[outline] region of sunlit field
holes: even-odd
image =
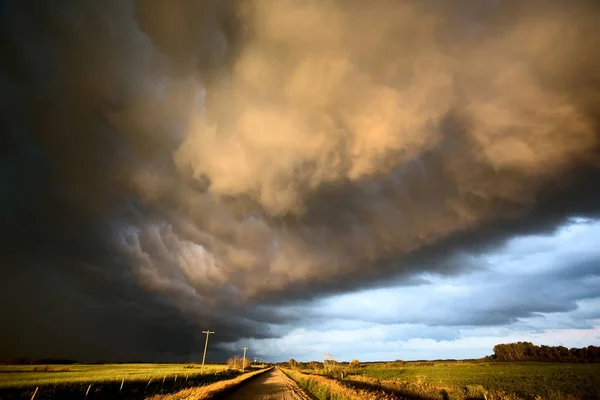
[[[75,364],[67,365],[10,365],[0,366],[0,388],[24,387],[80,383],[97,383],[129,381],[143,381],[167,379],[171,381],[176,379],[183,380],[200,374],[201,366],[197,364],[105,364],[97,365]],[[227,369],[227,365],[205,365],[204,374],[210,374]]]
[[[385,380],[393,380],[401,382],[422,382],[438,386],[471,386],[479,385],[489,390],[517,393],[525,396],[544,395],[554,392],[558,392],[566,394],[592,395],[600,397],[600,364],[569,364],[563,363],[513,362],[509,363],[499,362],[481,363],[459,362],[435,362],[431,363],[407,363],[400,367],[388,366],[381,364],[369,365],[355,372],[361,376]]]
[[[295,370],[308,374],[324,375],[334,379],[345,386],[365,390],[375,391],[380,389],[417,399],[434,398],[442,398],[440,393],[447,393],[451,399],[486,398],[515,399],[554,398],[586,399],[600,398],[600,364],[549,363],[535,362],[486,362],[451,361],[447,362],[410,362],[370,363],[352,368],[348,365],[340,364],[327,370],[307,368],[306,363]]]

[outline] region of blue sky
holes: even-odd
[[[282,337],[262,340],[244,339],[231,346],[231,350],[244,344],[267,359],[279,360],[288,356],[302,361],[321,360],[328,351],[337,359],[346,361],[356,358],[366,361],[401,359],[406,360],[448,358],[476,358],[491,354],[494,344],[527,340],[539,344],[579,347],[600,344],[600,220],[574,218],[549,234],[515,237],[496,250],[485,254],[460,256],[460,261],[469,265],[467,271],[454,276],[421,275],[418,285],[392,284],[388,287],[334,296],[294,306],[281,307],[279,311],[298,319],[298,323],[272,328],[282,333]]]

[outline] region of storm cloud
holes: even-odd
[[[201,1],[97,1],[69,1],[59,4],[7,0],[2,6],[2,117],[0,187],[0,222],[2,307],[4,358],[23,355],[164,359],[191,358],[199,349],[198,331],[210,327],[222,349],[242,338],[276,339],[304,319],[281,308],[351,291],[397,285],[408,289],[427,282],[422,275],[457,277],[487,269],[482,256],[517,235],[551,232],[572,217],[597,217],[599,165],[600,58],[595,50],[600,8],[592,1],[376,1]],[[458,323],[449,315],[436,322],[415,317],[410,323],[486,325],[478,313],[500,325],[541,312],[572,310],[576,300],[565,292],[552,306],[527,296],[509,312],[493,297]],[[554,292],[578,270],[597,271],[597,257],[560,272],[551,271],[539,282],[545,290]],[[49,347],[38,344],[52,331]],[[100,343],[112,343],[110,353]]]

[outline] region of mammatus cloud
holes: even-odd
[[[292,319],[271,306],[380,284],[392,277],[410,282],[421,273],[457,274],[464,268],[453,259],[457,251],[480,252],[517,233],[551,229],[571,215],[595,215],[600,195],[588,184],[597,174],[600,58],[594,55],[597,7],[590,1],[491,2],[383,1],[368,5],[357,1],[212,1],[198,3],[138,1],[28,6],[14,1],[3,5],[4,68],[3,160],[1,235],[9,263],[5,276],[20,270],[15,286],[23,285],[43,266],[43,274],[86,281],[99,276],[106,290],[92,297],[108,313],[124,299],[139,299],[138,308],[158,301],[164,311],[195,324],[223,327],[221,340],[279,335],[276,326]],[[68,288],[59,293],[42,290],[32,300],[81,295]],[[114,303],[97,300],[115,295]]]

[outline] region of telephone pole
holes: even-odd
[[[202,331],[202,333],[206,334],[206,339],[203,357],[202,362],[201,374],[203,374],[205,359],[207,348],[209,336],[211,334],[212,334],[216,333],[209,330],[206,331]]]
[[[242,368],[242,372],[244,372],[245,368],[245,359],[247,347],[244,347],[243,350],[244,350],[243,361]]]

